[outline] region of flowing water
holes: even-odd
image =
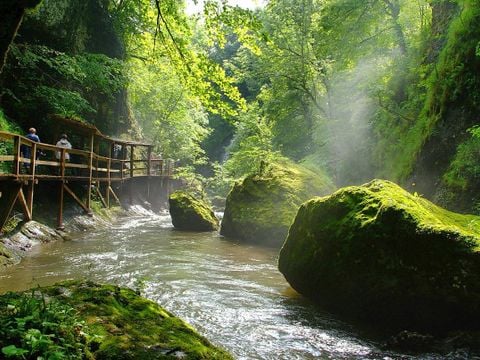
[[[406,359],[410,357],[384,352],[373,342],[366,340],[353,329],[310,303],[292,290],[276,268],[278,250],[242,244],[227,240],[215,233],[193,233],[174,230],[167,215],[146,214],[126,217],[112,227],[75,235],[72,241],[50,244],[37,249],[18,266],[0,272],[0,293],[10,290],[22,290],[38,285],[48,285],[66,279],[89,279],[142,289],[143,294],[191,324],[202,334],[214,343],[228,350],[238,359]],[[442,358],[434,355],[422,355],[422,359]]]

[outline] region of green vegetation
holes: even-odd
[[[172,315],[155,303],[141,297],[132,290],[109,285],[100,285],[89,282],[67,282],[50,287],[34,289],[31,293],[9,293],[0,297],[0,345],[2,352],[7,358],[18,359],[38,359],[39,357],[47,359],[137,359],[141,358],[156,359],[173,359],[181,356],[187,359],[231,359],[230,355],[224,351],[215,347],[197,333],[186,323]]]
[[[47,299],[45,294],[32,290],[31,294],[16,294],[10,293],[0,297],[0,345],[3,356],[13,359],[35,359],[39,357],[47,359],[60,359],[64,358],[81,359],[88,353],[87,344],[89,340],[88,329],[83,321],[79,319],[78,314],[73,307],[62,303],[55,299]]]
[[[177,160],[179,176],[204,189],[212,196],[225,197],[234,182],[259,171],[261,161],[272,163],[287,159],[321,169],[339,186],[357,183],[379,176],[404,183],[415,183],[417,191],[450,207],[471,211],[476,209],[478,187],[474,162],[464,166],[463,161],[473,161],[474,147],[467,130],[476,124],[479,111],[479,5],[474,0],[376,0],[367,2],[356,0],[273,0],[254,10],[231,6],[227,2],[208,0],[200,14],[187,15],[187,4],[182,1],[147,1],[89,0],[83,5],[70,0],[62,0],[55,6],[46,1],[25,17],[1,77],[1,101],[6,114],[17,121],[24,131],[31,125],[41,127],[48,139],[54,125],[47,115],[57,113],[92,123],[106,134],[150,141],[155,145],[154,154]]]
[[[462,215],[445,210],[415,194],[411,194],[389,181],[375,180],[367,184],[343,188],[328,197],[316,198],[302,205],[290,230],[279,257],[279,269],[296,290],[339,311],[358,318],[395,329],[418,329],[438,332],[459,327],[478,328],[478,296],[480,292],[478,273],[478,252],[480,248],[480,216]]]

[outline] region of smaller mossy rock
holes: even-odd
[[[339,190],[330,196],[312,199],[300,208],[279,257],[279,269],[294,289],[334,310],[372,324],[393,330],[408,329],[439,331],[460,328],[480,328],[480,217],[457,214],[443,209],[416,195],[412,195],[395,184],[387,181],[375,180],[362,186],[347,187]]]
[[[237,182],[227,196],[226,205],[221,227],[221,235],[259,244],[279,247],[283,244],[290,226],[301,204],[305,201],[315,196],[320,196],[330,193],[334,190],[333,184],[325,175],[289,161],[285,161],[275,164],[264,164],[259,172],[246,177],[242,182]]]
[[[0,323],[15,326],[15,304],[27,304],[33,312],[27,323],[17,329],[13,337],[7,334],[0,338],[0,348],[14,345],[18,347],[26,345],[19,344],[28,332],[28,327],[36,321],[37,332],[40,331],[55,342],[61,344],[66,340],[76,340],[76,349],[74,358],[64,355],[55,358],[116,359],[120,360],[143,359],[234,359],[231,355],[210,343],[207,339],[200,335],[188,324],[170,313],[154,302],[140,296],[133,290],[112,285],[102,285],[91,282],[68,281],[52,286],[36,289],[22,293],[8,293],[0,296]],[[69,315],[60,313],[48,319],[46,325],[41,322],[42,312],[50,313],[56,309]],[[70,322],[69,317],[75,318],[75,326],[64,326]],[[56,338],[59,329],[63,339]],[[37,298],[40,307],[34,306]]]
[[[214,231],[219,229],[219,221],[208,204],[203,200],[197,199],[192,195],[184,191],[178,190],[171,194],[169,198],[169,209],[174,227],[182,230],[197,231]]]

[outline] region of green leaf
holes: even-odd
[[[22,348],[18,348],[14,345],[10,345],[2,348],[2,353],[8,357],[20,357],[28,353],[28,350]]]

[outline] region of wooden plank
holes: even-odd
[[[64,189],[65,189],[70,196],[79,204],[86,213],[90,214],[91,212],[86,203],[85,205],[80,198],[65,184],[63,184]]]
[[[14,161],[15,159],[16,158],[12,155],[0,155],[0,161]]]
[[[65,186],[67,186],[62,181],[60,184],[59,202],[59,206],[57,218],[57,228],[63,230],[64,228],[63,219],[63,215],[64,195]]]
[[[27,221],[31,221],[32,220],[32,216],[29,210],[29,208],[25,197],[23,191],[22,187],[20,187],[18,194],[17,200],[18,200],[23,211],[26,219]]]
[[[119,197],[118,197],[111,186],[109,186],[108,189],[109,191],[113,196],[119,205],[120,204],[121,204]]]
[[[3,206],[0,207],[0,230],[2,230],[5,224],[9,218],[10,214],[13,209],[20,191],[22,184],[11,181],[2,183],[0,187],[0,191],[2,195],[2,202]]]
[[[95,187],[95,189],[97,193],[100,198],[101,201],[105,208],[108,208],[107,204],[99,188],[100,184],[99,185]]]

